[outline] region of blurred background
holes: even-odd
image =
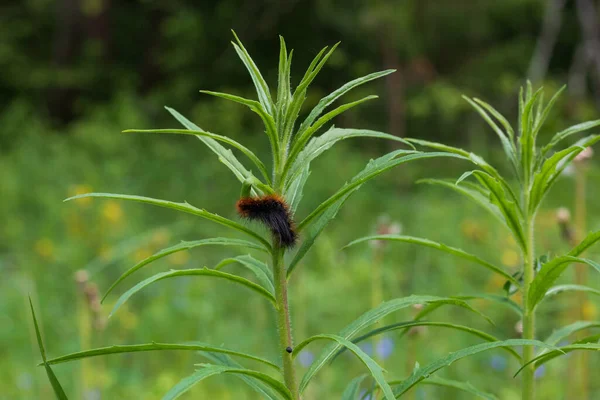
[[[268,144],[257,117],[242,106],[200,94],[199,89],[228,92],[255,99],[252,82],[230,43],[234,28],[271,86],[275,87],[280,34],[294,50],[292,85],[297,84],[314,55],[325,45],[341,44],[310,88],[305,110],[347,81],[376,70],[395,68],[397,73],[354,90],[345,102],[375,93],[381,97],[335,119],[336,126],[376,129],[402,136],[441,141],[468,149],[497,163],[507,173],[495,135],[461,97],[461,93],[486,100],[515,121],[518,89],[528,78],[547,89],[547,98],[564,83],[569,85],[539,137],[543,144],[557,131],[575,123],[600,118],[600,4],[593,0],[390,0],[366,1],[345,0],[217,1],[3,0],[0,6],[0,371],[0,399],[49,399],[53,396],[39,361],[26,295],[33,297],[50,357],[104,345],[197,340],[274,358],[275,327],[268,304],[242,289],[212,280],[183,279],[160,282],[139,294],[107,322],[107,315],[119,294],[142,278],[170,268],[211,267],[223,258],[243,254],[209,247],[178,253],[150,266],[122,284],[100,308],[97,299],[122,272],[159,249],[187,240],[231,234],[208,222],[151,206],[87,199],[63,204],[67,196],[93,191],[133,194],[183,201],[234,219],[240,184],[211,152],[193,137],[121,134],[124,128],[180,128],[163,106],[171,106],[206,130],[235,138],[269,161]],[[452,295],[485,292],[501,294],[504,282],[477,268],[428,249],[393,243],[356,246],[342,252],[341,247],[361,235],[389,231],[431,238],[516,270],[520,263],[516,243],[481,210],[443,189],[414,183],[421,177],[458,177],[469,165],[429,160],[405,165],[374,180],[355,195],[319,239],[291,281],[294,333],[300,339],[319,332],[335,333],[379,301],[414,294]],[[55,371],[72,399],[156,399],[193,370],[193,364],[205,360],[195,353],[164,352],[112,356],[56,366]],[[600,229],[599,174],[597,156],[569,168],[538,215],[539,253],[555,254],[569,248],[565,225],[574,232]],[[395,332],[362,346],[399,379],[408,375],[417,360],[421,365],[461,347],[478,343],[478,339],[439,328],[413,330],[402,338]],[[305,216],[373,158],[396,146],[382,141],[355,139],[340,144],[316,161],[298,215]],[[505,399],[519,399],[515,362],[498,350],[456,364],[439,375],[468,381]],[[539,336],[543,340],[554,328],[579,319],[598,319],[598,299],[565,294],[541,307]],[[360,363],[347,355],[319,373],[306,399],[337,399],[348,381],[365,371]],[[473,304],[497,321],[494,327],[461,311],[447,309],[433,318],[471,324],[502,338],[518,337],[518,316],[483,301]],[[579,380],[566,357],[537,371],[540,399],[576,398],[566,385]],[[187,398],[256,399],[240,380],[216,377],[199,385]],[[443,388],[424,386],[406,396],[414,399],[472,398]],[[320,348],[318,342],[299,356],[299,370],[304,371]],[[579,386],[591,398],[600,398],[600,382],[592,380]],[[416,309],[389,316],[384,323],[410,320]],[[576,219],[557,222],[556,209],[564,206]],[[593,354],[588,359],[590,371],[598,371],[600,358]],[[588,285],[599,288],[599,279],[590,273]]]

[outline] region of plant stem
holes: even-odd
[[[526,227],[527,235],[527,246],[525,255],[523,297],[523,308],[524,312],[523,319],[523,338],[531,340],[535,339],[535,313],[528,303],[529,290],[535,274],[534,255],[534,216],[529,216]],[[523,370],[522,393],[522,400],[533,400],[535,397],[535,391],[534,382],[535,368],[534,364],[530,364]],[[533,359],[535,355],[533,346],[524,346],[523,355],[523,363],[526,363]],[[528,205],[526,200],[526,210]]]
[[[283,372],[285,384],[292,394],[292,398],[295,400],[300,400],[298,389],[296,382],[294,366],[291,352],[288,352],[288,347],[293,349],[293,344],[287,289],[287,281],[285,267],[283,257],[284,251],[274,239],[273,244],[273,266],[275,291],[277,306],[277,322],[279,341],[279,350],[281,354],[283,363]]]

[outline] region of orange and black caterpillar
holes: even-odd
[[[260,197],[243,197],[238,200],[236,204],[237,211],[241,217],[251,220],[257,220],[265,224],[272,234],[282,247],[289,248],[293,247],[297,241],[297,234],[295,231],[294,224],[290,214],[288,206],[280,196],[276,195],[267,195]]]

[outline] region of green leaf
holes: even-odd
[[[366,374],[357,377],[352,380],[347,386],[342,395],[341,400],[356,400],[359,394],[360,387],[363,381],[367,376]]]
[[[309,143],[304,147],[295,160],[288,159],[285,173],[287,182],[291,185],[296,180],[297,176],[303,172],[307,165],[324,152],[329,149],[339,141],[351,138],[360,137],[370,137],[374,138],[387,139],[400,142],[414,148],[411,144],[403,139],[396,136],[376,131],[359,129],[345,129],[333,127],[321,135],[311,139]]]
[[[600,272],[600,265],[590,260],[573,256],[571,254],[554,258],[548,262],[543,264],[534,279],[530,287],[528,304],[531,310],[542,300],[550,288],[571,263],[583,263],[588,265]]]
[[[377,328],[352,340],[353,343],[358,343],[383,333],[396,330],[403,330],[405,331],[412,327],[419,326],[426,326],[443,327],[457,330],[465,332],[478,337],[488,342],[495,342],[501,340],[494,336],[482,331],[466,326],[444,322],[426,321],[410,321],[404,322],[396,323]],[[506,349],[513,356],[520,361],[522,357],[510,347],[506,347],[502,349]]]
[[[523,228],[521,211],[517,204],[507,196],[504,189],[508,185],[504,185],[498,180],[487,173],[480,171],[475,171],[474,174],[478,179],[482,185],[486,187],[490,192],[489,198],[491,203],[497,206],[504,217],[506,224],[513,234],[521,249],[527,249],[527,243]]]
[[[275,393],[272,388],[263,382],[246,375],[237,375],[237,377],[244,381],[250,387],[265,398],[269,400],[279,400],[280,396]],[[212,362],[220,365],[237,368],[245,368],[240,364],[235,361],[227,355],[222,353],[202,352],[201,354]]]
[[[466,197],[480,206],[504,225],[506,225],[505,219],[497,207],[489,202],[489,191],[485,190],[481,186],[463,181],[460,186],[452,181],[436,179],[423,179],[416,182],[443,186],[452,190]]]
[[[77,352],[51,359],[46,361],[49,365],[53,365],[87,358],[115,354],[154,351],[170,351],[175,350],[198,351],[204,351],[221,353],[256,361],[279,371],[279,366],[265,359],[244,353],[198,342],[193,342],[177,344],[167,343],[160,343],[152,342],[152,343],[128,345],[116,345]]]
[[[395,396],[398,397],[425,379],[430,377],[432,374],[441,369],[449,366],[453,363],[463,358],[489,350],[500,347],[513,346],[535,346],[543,348],[557,349],[553,346],[550,346],[540,341],[523,339],[508,339],[510,340],[488,343],[484,343],[465,348],[449,354],[432,362],[425,366],[417,369],[397,388],[394,391]]]
[[[180,203],[134,195],[129,195],[105,193],[89,193],[70,197],[63,201],[68,201],[81,198],[89,197],[108,198],[113,199],[134,201],[171,209],[195,215],[244,233],[260,242],[270,251],[271,247],[269,242],[257,233],[243,225],[223,217],[195,207],[186,202]]]
[[[293,400],[291,394],[283,383],[263,373],[257,371],[241,368],[236,368],[219,365],[207,364],[199,364],[202,368],[198,370],[193,374],[181,381],[164,396],[162,400],[170,400],[175,399],[205,378],[215,375],[225,373],[246,376],[264,383],[275,390],[285,399]]]
[[[549,114],[555,103],[560,96],[562,92],[566,89],[566,85],[563,85],[553,96],[547,105],[544,109],[537,121],[534,127],[533,136],[535,142],[538,134],[546,120]],[[544,156],[544,151],[542,151],[542,156]],[[541,106],[541,101],[540,104]]]
[[[458,381],[439,377],[434,375],[422,381],[422,384],[439,386],[451,388],[463,391],[474,395],[478,398],[489,400],[496,400],[498,399],[495,395],[482,391],[478,389],[469,382]]]
[[[289,278],[296,267],[313,245],[316,239],[329,223],[336,215],[351,193],[348,193],[340,199],[319,216],[317,220],[312,223],[303,233],[303,239],[301,244],[287,268],[287,277]]]
[[[270,90],[267,84],[253,60],[234,31],[232,30],[234,36],[237,44],[233,42],[232,43],[238,55],[246,67],[251,77],[257,92],[258,97],[260,102],[264,108],[269,114],[273,115],[273,108],[274,106],[271,97]]]
[[[298,155],[304,148],[306,144],[310,139],[319,129],[333,118],[349,109],[359,105],[367,101],[378,98],[378,96],[371,95],[356,101],[342,105],[318,119],[315,123],[300,133],[300,130],[295,140],[289,155],[289,159],[288,164],[294,161]]]
[[[600,231],[595,231],[597,232],[592,232],[587,235],[576,247],[571,250],[568,254],[575,257],[580,255],[597,242],[600,241]]]
[[[253,100],[246,99],[241,97],[225,93],[204,90],[200,90],[200,93],[206,94],[222,98],[248,106],[252,111],[259,115],[265,127],[266,133],[270,143],[273,154],[278,154],[280,148],[280,144],[275,121],[271,115],[266,111],[260,103]]]
[[[484,300],[492,301],[507,308],[511,310],[521,317],[523,316],[523,311],[519,305],[515,302],[509,298],[503,295],[499,295],[483,293],[484,294],[465,295],[453,296],[456,298],[463,300],[481,299]]]
[[[265,288],[249,280],[236,275],[231,274],[207,268],[197,269],[173,270],[154,275],[137,284],[122,295],[115,304],[109,316],[112,316],[131,296],[147,286],[157,281],[169,278],[183,276],[205,276],[225,279],[231,282],[240,284],[253,291],[261,295],[270,301],[275,305],[276,303],[275,297]]]
[[[68,400],[68,398],[56,376],[50,366],[46,358],[45,350],[41,336],[41,334],[37,320],[31,298],[29,295],[29,302],[33,320],[34,324],[35,331],[40,353],[43,361],[40,365],[44,365],[47,375],[57,399],[62,400]]]
[[[338,42],[323,56],[324,53],[328,47],[323,48],[312,61],[300,83],[294,92],[290,105],[288,107],[285,120],[284,143],[288,143],[292,134],[293,128],[306,97],[307,88],[322,68],[328,59],[340,43]]]
[[[556,345],[563,340],[574,333],[584,330],[589,328],[600,327],[600,321],[577,321],[554,331],[552,333],[545,341],[548,345]]]
[[[280,49],[278,73],[277,105],[277,111],[278,115],[277,122],[285,123],[284,118],[291,96],[290,89],[290,64],[288,61],[288,54],[284,38],[280,35],[279,37],[280,41]]]
[[[395,235],[388,234],[384,235],[374,235],[360,238],[353,241],[346,245],[343,249],[359,243],[374,240],[381,240],[402,242],[415,244],[436,249],[470,261],[480,265],[504,277],[519,286],[521,285],[513,276],[500,268],[476,256],[457,248],[452,247],[427,239],[416,237],[400,235]]]
[[[273,281],[274,282],[272,270],[264,263],[255,259],[249,255],[244,255],[233,258],[228,258],[221,261],[214,269],[219,271],[227,265],[234,263],[238,263],[253,272],[261,285],[269,290],[273,294],[275,293]]]
[[[494,131],[500,139],[504,151],[515,171],[518,175],[519,170],[515,145],[511,140],[514,135],[513,131],[509,124],[503,116],[487,103],[477,99],[474,101],[465,96],[462,96],[480,115]],[[506,133],[492,120],[486,111],[487,110],[497,119],[503,124],[506,130]]]
[[[520,368],[514,375],[515,377],[525,368],[530,364],[535,363],[536,368],[546,363],[551,360],[569,353],[576,350],[581,350],[600,351],[600,343],[591,343],[594,341],[598,342],[599,335],[594,335],[590,337],[582,340],[570,345],[561,347],[555,350],[544,353],[534,358],[527,363],[520,367]]]
[[[363,77],[358,78],[349,82],[320,100],[318,104],[313,108],[309,115],[300,126],[296,137],[302,137],[304,131],[308,130],[323,111],[327,107],[337,99],[356,87],[394,72],[396,71],[392,69],[388,69],[383,71],[372,73]]]
[[[522,175],[525,182],[529,182],[529,178],[532,171],[533,161],[535,158],[535,144],[533,136],[533,121],[532,110],[538,97],[542,91],[540,87],[534,94],[530,95],[530,91],[528,88],[528,93],[522,113],[520,114],[521,118],[521,128],[520,130],[521,134],[518,139],[520,146],[520,158],[522,169]]]
[[[298,225],[299,232],[313,220],[324,212],[341,198],[347,194],[356,190],[366,182],[384,172],[396,166],[409,161],[437,157],[456,157],[456,155],[438,152],[422,153],[409,150],[397,150],[369,162],[365,168],[360,173],[355,176],[339,190],[333,195],[322,203],[300,223]]]
[[[182,134],[200,137],[206,137],[229,144],[239,150],[250,159],[259,170],[267,183],[270,183],[269,174],[265,166],[259,158],[249,149],[238,142],[228,137],[201,130],[164,129],[152,129],[148,130],[134,129],[123,130],[123,133],[142,133],[175,134]]]
[[[247,179],[253,176],[252,173],[245,168],[234,155],[230,149],[226,149],[215,140],[208,137],[201,136],[197,136],[206,146],[218,156],[219,161],[228,167],[234,174],[239,181],[243,182]],[[182,125],[191,130],[202,130],[202,129],[190,121],[174,109],[167,107],[164,108],[179,121]]]
[[[120,276],[109,288],[101,301],[102,303],[109,293],[121,282],[126,278],[143,267],[157,260],[177,252],[188,250],[201,246],[212,245],[235,246],[245,247],[259,250],[269,252],[264,246],[245,240],[225,238],[211,238],[194,241],[183,241],[176,245],[163,249],[139,262]]]
[[[384,371],[382,367],[378,365],[375,361],[356,345],[345,338],[337,335],[325,334],[319,334],[306,339],[296,346],[294,350],[293,357],[297,355],[302,349],[315,340],[322,339],[331,340],[337,342],[339,346],[343,346],[355,354],[366,366],[377,383],[384,393],[386,399],[391,400],[395,399],[394,395],[391,388],[385,380],[383,373]]]
[[[414,296],[399,298],[385,302],[363,314],[358,318],[339,332],[339,336],[349,340],[362,330],[380,320],[390,313],[418,304],[429,305],[427,304],[454,305],[469,310],[487,319],[485,316],[477,311],[464,301],[454,298],[430,296]],[[304,390],[309,382],[314,376],[326,363],[330,361],[342,346],[339,344],[333,344],[326,347],[316,359],[305,374],[299,386],[301,392]]]
[[[287,199],[289,206],[290,211],[292,215],[294,215],[301,200],[303,195],[304,186],[310,174],[310,165],[306,164],[301,170],[300,174],[291,182],[289,186],[285,191],[284,197]]]
[[[565,292],[570,291],[574,291],[585,292],[597,295],[600,295],[600,290],[595,289],[587,286],[574,284],[566,284],[562,285],[552,286],[546,293],[542,300],[556,295]]]
[[[551,140],[547,145],[542,148],[541,154],[545,155],[561,141],[570,136],[593,128],[600,126],[600,119],[597,120],[589,121],[572,126],[566,129],[555,134]]]

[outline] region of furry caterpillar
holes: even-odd
[[[279,243],[282,247],[289,248],[293,247],[297,241],[297,234],[295,231],[294,224],[290,214],[288,206],[280,196],[276,195],[268,195],[260,197],[243,197],[238,200],[236,204],[237,211],[241,217],[250,220],[256,220],[263,223],[270,231],[273,236]]]

